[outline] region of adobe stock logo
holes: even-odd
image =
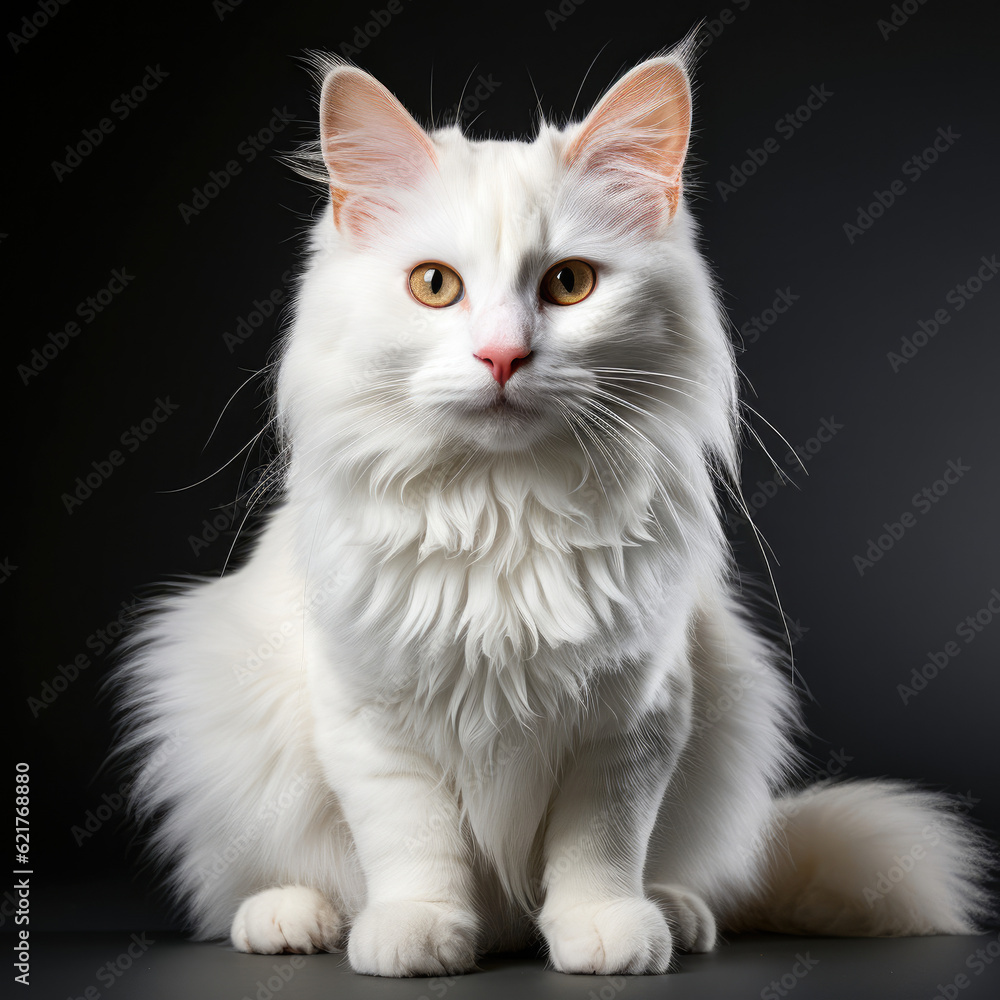
[[[897,692],[904,706],[919,695],[935,679],[941,674],[962,651],[962,647],[955,639],[945,642],[940,651],[928,650],[924,661],[921,666],[912,668],[908,683],[897,684]],[[994,587],[990,592],[984,605],[975,612],[966,616],[954,626],[954,633],[966,645],[973,643],[976,639],[1000,614],[1000,589]]]
[[[115,131],[117,122],[109,115],[105,115],[94,126],[81,129],[79,139],[65,145],[65,156],[63,160],[53,160],[51,164],[55,177],[60,183],[103,143],[104,139]],[[125,121],[170,74],[157,63],[155,67],[147,64],[142,80],[126,91],[122,91],[111,103],[109,110],[119,122]]]
[[[49,332],[46,339],[33,349],[25,362],[17,366],[17,372],[23,384],[28,385],[31,379],[36,377],[69,346],[73,338],[80,336],[84,328],[95,320],[136,277],[123,266],[111,271],[111,277],[105,285],[78,303],[74,313],[83,323],[70,319],[62,328]]]
[[[892,34],[899,31],[920,8],[928,0],[902,0],[902,4],[893,2],[887,19],[881,18],[877,21],[876,25],[884,41],[888,40]]]
[[[735,11],[729,7],[724,8],[718,12],[717,16],[706,21],[701,29],[697,34],[695,40],[695,50],[699,55],[719,38],[728,26],[735,22],[737,14],[746,11],[750,5],[751,0],[734,0]]]
[[[884,533],[868,539],[864,553],[854,555],[853,562],[860,576],[864,576],[889,551],[901,541],[907,532],[918,525],[917,515],[928,513],[971,468],[958,459],[949,460],[940,478],[916,492],[911,499],[911,506],[917,511],[904,510],[895,521],[883,523]]]
[[[544,15],[551,30],[554,31],[563,23],[564,23],[576,12],[578,8],[584,4],[585,0],[561,0],[556,10],[546,9]]]
[[[849,244],[853,245],[857,240],[871,229],[875,222],[886,214],[910,189],[901,178],[895,178],[886,187],[872,192],[874,200],[866,206],[857,206],[857,213],[854,223],[846,220],[842,225],[842,229]],[[900,172],[914,183],[918,182],[924,175],[961,136],[949,126],[938,128],[935,136],[931,143],[920,152],[914,154],[901,164]]]
[[[352,39],[353,45],[347,42],[342,42],[339,47],[341,55],[349,59],[353,59],[386,29],[395,16],[403,12],[404,8],[402,0],[388,0],[385,8],[369,9],[370,20],[356,26]]]
[[[19,27],[20,34],[13,31],[7,33],[7,39],[15,54],[37,36],[50,22],[70,0],[40,0],[35,9],[29,16],[22,17]]]
[[[281,108],[272,107],[272,116],[266,125],[254,133],[247,134],[235,149],[240,159],[233,157],[224,164],[221,169],[209,171],[208,179],[199,187],[192,188],[190,203],[180,202],[177,207],[180,215],[186,225],[190,225],[192,219],[198,217],[229,185],[234,178],[243,173],[243,165],[252,163],[296,117],[295,112],[289,112],[286,105]]]
[[[800,299],[800,295],[792,293],[790,285],[783,289],[778,288],[774,299],[770,307],[765,309],[758,315],[754,316],[739,327],[740,334],[746,346],[756,343],[760,336],[774,325],[782,314],[786,313],[794,303]]]
[[[60,498],[69,516],[88,499],[126,462],[127,453],[113,448],[104,459],[92,460],[90,470],[77,477],[70,492],[64,492]],[[121,433],[119,441],[128,453],[135,453],[180,406],[167,396],[165,400],[159,397],[155,400],[156,406],[146,417]]]
[[[985,286],[1000,270],[1000,262],[994,252],[990,257],[982,256],[980,267],[962,282],[954,286],[944,297],[951,309],[944,306],[937,309],[929,319],[918,320],[914,332],[902,337],[898,351],[890,351],[885,355],[894,374],[915,358],[918,352],[929,343],[952,318],[953,314],[961,311]]]
[[[718,180],[715,185],[722,201],[726,202],[783,147],[775,136],[768,136],[759,147],[746,147],[747,160],[731,164],[728,181]],[[787,143],[835,94],[823,84],[813,85],[802,103],[793,110],[780,117],[774,122],[773,129]]]
[[[460,123],[478,111],[482,104],[502,85],[501,81],[495,80],[492,73],[487,75],[479,74],[474,88],[462,97],[461,101],[456,103],[438,117],[438,125],[442,127]]]

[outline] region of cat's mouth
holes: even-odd
[[[487,397],[467,400],[461,408],[465,434],[480,447],[508,449],[515,440],[523,448],[545,433],[547,422],[544,418],[544,414],[537,406],[506,391],[499,391]]]
[[[498,413],[517,412],[521,409],[504,391],[497,393],[494,399],[483,408],[484,412]]]
[[[530,417],[538,415],[538,409],[515,398],[504,389],[500,389],[488,400],[470,405],[469,410],[471,414],[493,416],[501,418]]]

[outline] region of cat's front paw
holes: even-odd
[[[661,884],[654,884],[649,887],[650,896],[659,904],[673,930],[678,948],[688,952],[703,953],[714,949],[717,935],[715,919],[707,905],[699,896],[682,886]]]
[[[245,900],[238,909],[231,928],[231,939],[235,948],[244,952],[271,954],[286,952],[309,954],[319,951],[337,951],[343,928],[341,917],[327,899],[318,890],[306,886],[292,885],[264,890]]]
[[[372,903],[359,914],[352,927],[348,944],[348,961],[355,972],[377,976],[396,977],[449,975],[469,971],[475,964],[478,922],[473,914],[448,903],[409,900]]]
[[[539,926],[548,944],[550,957],[555,969],[562,972],[605,975],[628,974],[654,974],[667,972],[672,950],[671,933],[663,914],[655,903],[642,897],[624,897],[576,904],[553,911],[544,906],[539,918]]]

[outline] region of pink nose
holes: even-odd
[[[506,347],[497,347],[486,346],[473,355],[489,367],[495,380],[503,387],[523,361],[527,360],[532,353],[530,348],[522,346]]]

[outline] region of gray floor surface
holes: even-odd
[[[33,933],[31,984],[26,990],[5,973],[2,995],[65,1000],[305,1000],[314,998],[416,1000],[526,1000],[538,997],[578,1000],[641,1000],[654,997],[675,1000],[729,1000],[781,998],[839,1000],[998,1000],[1000,996],[1000,935],[869,940],[748,935],[733,936],[710,955],[678,955],[674,971],[664,976],[636,977],[565,976],[550,970],[533,953],[482,958],[480,971],[456,977],[391,980],[354,975],[342,955],[274,956],[243,955],[221,944],[192,943],[176,932],[89,931]]]

